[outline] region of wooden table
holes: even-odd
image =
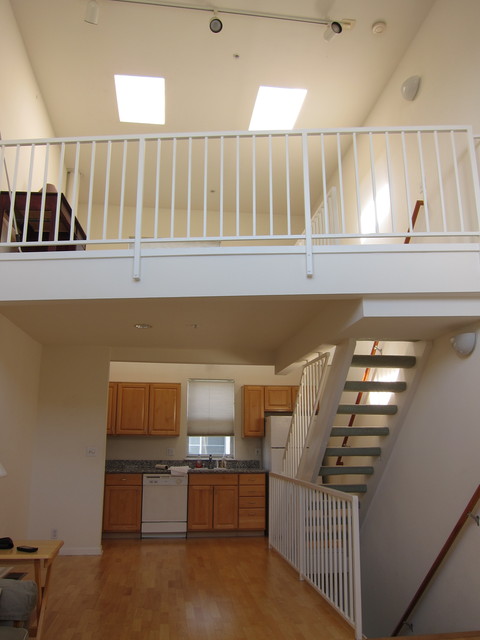
[[[11,549],[0,549],[0,564],[20,564],[24,565],[29,564],[33,564],[34,572],[34,578],[38,588],[36,615],[36,639],[41,640],[41,637],[47,603],[51,569],[54,560],[63,544],[62,540],[14,540],[15,547]],[[38,547],[37,551],[33,553],[22,552],[17,550],[17,546],[23,545]]]

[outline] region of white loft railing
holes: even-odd
[[[322,250],[322,245],[371,245],[402,244],[407,236],[412,242],[467,243],[478,242],[480,201],[475,143],[470,127],[361,128],[283,132],[231,132],[0,141],[0,189],[3,193],[0,251],[79,249],[103,251],[125,250],[133,254],[137,272],[142,251],[154,249],[164,252],[177,248],[226,253],[233,251],[264,252],[273,246],[276,251],[306,253],[308,274],[312,274],[312,254]],[[49,184],[65,196],[67,205],[51,204],[52,198],[39,198],[38,191],[45,193]],[[422,213],[414,226],[412,217],[417,201],[423,201]],[[81,251],[75,257],[87,257],[88,251]],[[23,202],[13,197],[23,192]]]
[[[325,353],[306,363],[303,369],[293,413],[292,420],[284,455],[282,472],[292,478],[296,477],[300,462],[305,446],[312,421],[315,417],[317,412],[323,385],[327,371],[328,359],[328,354]]]
[[[279,475],[270,473],[269,524],[269,544],[289,562],[299,573],[300,579],[305,579],[321,594],[354,629],[356,640],[362,639],[362,622],[358,498],[344,493]]]

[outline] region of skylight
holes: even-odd
[[[121,122],[153,124],[165,124],[165,79],[160,77],[153,77],[122,75],[114,75],[119,117]]]
[[[307,93],[307,89],[297,89],[260,86],[258,92],[252,116],[248,130],[289,130],[293,129]]]

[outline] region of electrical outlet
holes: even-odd
[[[58,530],[55,528],[54,527],[51,531],[50,539],[54,540],[58,539]]]
[[[256,456],[260,456],[261,450],[260,452],[260,448],[256,448],[255,450],[255,454]]]
[[[174,449],[172,448],[167,448],[167,456],[173,457],[174,455]]]

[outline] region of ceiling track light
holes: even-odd
[[[90,24],[97,25],[99,16],[99,6],[97,0],[89,0],[87,4],[85,16],[84,21]]]
[[[215,11],[213,18],[211,18],[209,25],[210,30],[214,33],[218,33],[222,30],[223,26],[223,25],[222,21],[218,18],[216,13]]]
[[[330,19],[317,18],[262,12],[250,11],[239,9],[216,7],[214,16],[210,21],[210,30],[215,33],[221,32],[223,25],[217,14],[240,15],[250,17],[254,17],[322,25],[327,27],[327,31],[331,31],[332,35],[340,34],[345,29],[352,29],[355,24],[355,20],[349,19],[344,19],[333,21]],[[160,6],[179,9],[183,9],[212,12],[212,7],[183,3],[176,3],[165,0],[109,0],[116,2],[125,2],[133,4],[143,4]]]

